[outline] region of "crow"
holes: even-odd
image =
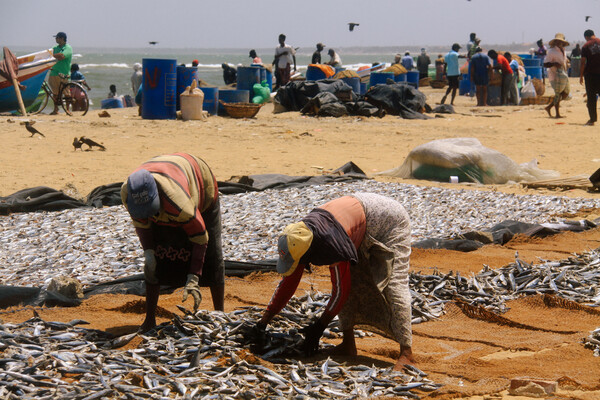
[[[151,45],[155,45],[159,42],[155,41],[149,41],[148,43]]]
[[[34,129],[33,125],[35,122],[26,121],[25,124],[26,128],[31,134],[30,138],[31,137],[32,137],[36,134],[38,134],[42,136],[43,137],[45,137],[45,135],[43,134],[35,128]]]
[[[100,150],[104,151],[107,149],[103,145],[98,143],[91,139],[90,139],[83,136],[81,138],[80,136],[79,142],[81,142],[81,144],[85,144],[89,146],[87,150],[91,150],[93,146],[95,146],[99,148]]]
[[[76,151],[78,149],[82,149],[83,152],[82,145],[83,143],[79,141],[80,140],[76,137],[74,137],[73,143],[72,143],[74,147],[74,151]]]
[[[351,32],[353,31],[355,26],[359,26],[359,23],[354,23],[350,22],[352,23],[348,23],[349,27],[349,31]]]
[[[585,16],[585,21],[588,22],[588,20],[592,17],[590,16]]]

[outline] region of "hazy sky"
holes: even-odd
[[[467,43],[469,32],[476,32],[484,44],[533,43],[541,37],[546,43],[558,32],[563,32],[569,41],[582,41],[584,29],[593,29],[600,34],[600,0],[409,0],[362,0],[298,0],[294,1],[278,0],[146,0],[142,1],[120,0],[87,0],[60,2],[44,0],[1,0],[3,17],[0,26],[0,45],[9,47],[30,46],[44,48],[54,44],[53,35],[60,31],[67,32],[69,43],[75,47],[148,47],[148,41],[159,41],[157,47],[172,48],[267,48],[276,46],[278,33],[286,33],[290,45],[313,49],[315,43],[321,41],[329,47],[426,45],[446,45],[454,42]],[[353,32],[349,32],[347,22],[361,23]],[[585,15],[593,16],[585,23]]]

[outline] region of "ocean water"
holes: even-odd
[[[198,77],[212,86],[224,86],[221,64],[225,63],[248,66],[252,63],[247,50],[181,49],[168,49],[152,48],[140,50],[136,49],[90,49],[74,48],[72,63],[77,63],[88,84],[93,89],[87,93],[92,103],[90,109],[100,109],[101,100],[106,98],[109,92],[109,85],[114,84],[119,95],[129,94],[133,95],[130,78],[133,72],[133,65],[137,62],[142,63],[143,58],[168,59],[176,59],[178,65],[184,64],[189,67],[194,59],[199,59]],[[341,54],[344,66],[348,69],[354,69],[377,62],[392,62],[395,52],[370,52],[359,49],[353,53]],[[297,52],[296,59],[299,72],[305,73],[312,55],[312,48],[310,52]],[[274,49],[257,50],[258,54],[266,65],[272,62]],[[37,49],[25,48],[27,49],[11,49],[17,56],[41,50]],[[325,51],[321,53],[323,61],[330,59]]]

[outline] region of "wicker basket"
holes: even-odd
[[[253,118],[259,111],[264,104],[244,103],[226,103],[220,100],[219,101],[224,107],[228,115],[233,118]]]
[[[448,83],[444,80],[431,80],[429,83],[432,88],[439,88],[437,89],[444,88],[447,84]]]

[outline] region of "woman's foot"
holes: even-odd
[[[414,366],[416,365],[416,361],[412,353],[412,349],[409,347],[402,347],[400,352],[400,356],[396,363],[394,367],[394,370],[401,371],[404,367],[405,364],[408,364]]]
[[[548,113],[549,117],[552,117],[551,110],[551,109],[553,106],[553,104],[552,104],[548,105],[548,106],[544,108],[547,113]]]

